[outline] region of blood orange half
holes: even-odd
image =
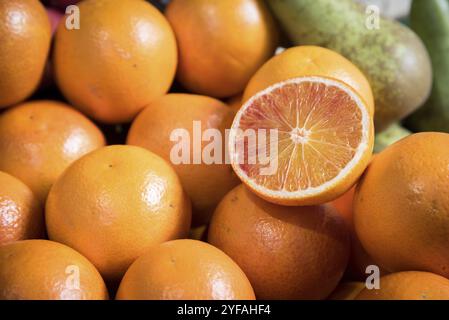
[[[229,136],[229,147],[231,162],[235,172],[246,185],[261,197],[271,202],[284,205],[316,205],[335,199],[349,189],[361,175],[368,164],[372,155],[374,131],[373,119],[366,104],[352,88],[338,80],[322,77],[299,77],[275,84],[260,92],[247,101],[236,115]]]

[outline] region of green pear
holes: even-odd
[[[412,5],[411,18],[411,26],[423,40],[430,54],[434,71],[434,82],[431,97],[423,107],[406,120],[407,126],[416,131],[438,131],[449,132],[449,0],[415,0]]]

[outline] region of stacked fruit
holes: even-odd
[[[435,132],[411,134],[396,123],[423,104],[431,90],[431,64],[425,46],[411,30],[393,21],[381,19],[367,24],[364,10],[350,0],[213,0],[171,0],[164,13],[144,0],[43,1],[57,9],[47,9],[37,0],[0,0],[0,225],[0,299],[274,299],[449,299],[449,134]],[[276,18],[294,46],[274,55],[282,38]],[[374,288],[364,286],[368,270],[374,270]],[[376,142],[377,155],[373,156],[375,129],[380,133]],[[162,9],[167,1],[152,1]],[[56,10],[67,8],[66,17]],[[435,97],[442,88],[434,85]]]

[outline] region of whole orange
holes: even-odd
[[[126,273],[120,285],[116,298],[120,300],[174,300],[255,300],[254,292],[248,279],[238,265],[222,251],[204,242],[193,240],[185,239],[166,242],[152,248],[134,262]]]
[[[265,61],[274,53],[278,40],[278,32],[275,24],[263,1],[259,0],[237,0],[221,1],[199,0],[172,0],[169,4],[165,13],[175,33],[178,42],[179,52],[179,64],[177,79],[191,92],[217,97],[228,97],[239,93],[243,90],[250,78]]]
[[[29,188],[22,182],[16,178],[6,173],[0,171],[0,246],[19,240],[38,238],[42,238],[45,234],[44,217],[42,208],[38,199]]]
[[[128,135],[127,144],[143,147],[159,155],[172,164],[180,178],[184,188],[192,201],[193,209],[193,220],[195,225],[200,225],[208,222],[216,206],[225,194],[239,183],[238,179],[230,165],[225,163],[225,129],[230,128],[234,114],[227,105],[216,99],[204,96],[188,94],[168,94],[151,103],[134,121]],[[221,136],[214,138],[205,136],[209,130],[214,130]],[[207,150],[207,146],[219,143],[216,153]],[[184,138],[177,133],[184,133],[188,135]],[[183,150],[178,151],[178,146],[183,146]],[[177,157],[186,157],[182,161]]]
[[[9,109],[0,116],[0,169],[18,178],[30,187],[39,199],[44,202],[52,184],[67,167],[74,161],[89,152],[103,146],[105,142],[103,134],[90,120],[77,111],[65,104],[54,101],[31,101]]]
[[[131,146],[121,146],[117,145],[102,148],[83,157],[71,165],[62,175],[51,189],[46,206],[46,221],[49,238],[67,245],[82,253],[95,265],[106,280],[113,282],[121,278],[131,263],[149,247],[173,239],[186,237],[189,231],[191,214],[189,201],[184,194],[179,178],[169,164],[156,155],[142,148]]]
[[[0,78],[0,109],[20,102],[24,100],[28,97],[37,89],[44,71],[44,69],[50,47],[51,37],[51,33],[50,22],[44,7],[38,0],[10,0],[6,1],[0,1]]]
[[[392,145],[377,155],[371,163],[357,187],[354,203],[354,220],[356,232],[363,246],[374,260],[391,272],[413,270],[427,271],[449,277],[449,190],[448,186],[449,176],[449,134],[428,132],[412,135]]]
[[[243,270],[252,284],[258,299],[324,299],[336,288],[345,270],[349,253],[349,238],[344,221],[332,206],[326,205],[307,207],[287,207],[271,204],[257,197],[241,184],[226,195],[215,211],[209,228],[208,241],[229,255]]]
[[[80,28],[75,30],[67,29],[64,23],[60,24],[55,38],[54,61],[56,80],[65,97],[85,114],[102,122],[115,123],[130,121],[136,114],[154,99],[166,93],[171,86],[175,73],[177,61],[176,41],[171,27],[162,14],[154,7],[145,1],[127,0],[87,0],[79,3],[80,19]]]
[[[449,280],[441,276],[427,272],[408,271],[390,274],[380,278],[380,289],[364,289],[356,296],[355,300],[449,300]]]
[[[0,300],[101,300],[108,299],[108,293],[104,281],[93,265],[84,257],[73,249],[58,243],[46,240],[24,240],[0,247]]]
[[[293,78],[305,76],[320,76],[333,78],[342,81],[354,89],[363,99],[373,115],[374,113],[374,100],[372,90],[367,79],[361,71],[351,62],[339,54],[335,52],[325,48],[314,46],[296,46],[288,49],[268,60],[254,75],[249,82],[244,92],[242,102],[246,101],[257,93],[276,83]]]

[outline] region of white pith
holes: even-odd
[[[331,188],[350,174],[352,170],[361,159],[369,147],[370,134],[372,121],[368,111],[362,99],[350,87],[343,84],[338,81],[327,78],[310,76],[312,77],[300,77],[287,80],[273,85],[256,94],[247,101],[239,110],[234,119],[229,136],[229,147],[231,163],[235,171],[239,178],[259,193],[272,198],[293,199],[308,198],[319,194],[326,190]],[[235,144],[236,136],[242,116],[253,103],[262,96],[268,94],[277,89],[289,84],[298,84],[304,82],[314,82],[336,87],[347,93],[356,104],[362,115],[361,126],[362,124],[362,135],[360,143],[357,148],[354,156],[338,174],[332,179],[316,187],[312,187],[295,191],[279,190],[271,190],[257,183],[252,179],[240,168],[238,156],[235,150]],[[300,128],[294,128],[291,134],[291,139],[296,143],[307,143],[307,137],[309,133],[307,130]]]
[[[299,143],[304,144],[308,142],[309,137],[311,133],[310,131],[304,128],[295,127],[290,133],[290,138],[294,143],[299,144]]]

